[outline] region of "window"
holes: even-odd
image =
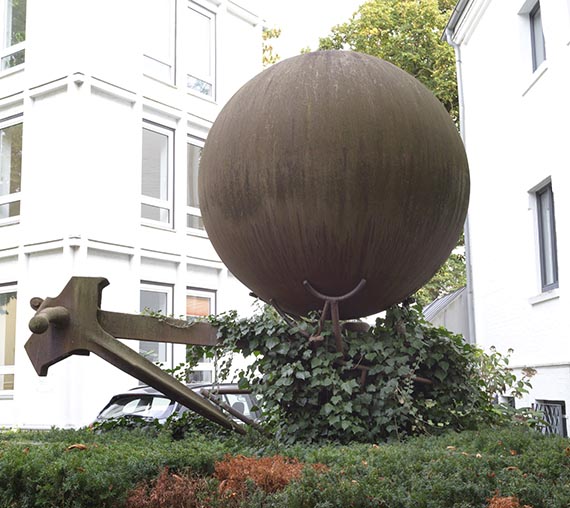
[[[212,291],[188,288],[187,292],[186,301],[186,312],[187,320],[190,321],[197,317],[204,317],[216,312],[216,292]],[[190,372],[188,378],[188,382],[212,382],[213,378],[213,365],[199,365],[198,368]],[[200,362],[202,364],[212,364],[212,358],[203,356]]]
[[[11,392],[14,388],[14,369],[15,349],[16,327],[16,318],[17,296],[14,284],[7,286],[0,286],[0,395],[4,392]]]
[[[174,134],[172,130],[146,122],[143,129],[142,152],[142,194],[141,215],[143,219],[152,223],[173,226],[173,160]]]
[[[542,24],[540,4],[538,1],[529,14],[531,37],[532,59],[533,71],[535,71],[546,58],[545,44]]]
[[[150,312],[159,313],[164,316],[170,316],[172,307],[172,286],[146,283],[142,283],[140,293],[140,312]],[[166,363],[169,359],[168,357],[167,344],[162,342],[146,341],[140,341],[139,352],[152,362]]]
[[[566,411],[564,401],[544,400],[537,400],[532,406],[533,410],[542,412],[542,419],[544,423],[538,427],[540,431],[545,434],[556,434],[567,438]]]
[[[188,89],[196,93],[213,98],[215,97],[215,14],[198,6],[190,1],[188,6],[189,26],[189,56],[187,80],[187,85]]]
[[[144,15],[143,33],[144,39],[144,73],[168,83],[174,83],[175,77],[175,0],[144,0],[142,7]]]
[[[26,32],[26,0],[0,0],[1,43],[0,48],[0,70],[5,70],[24,63],[25,55],[24,45]]]
[[[4,223],[13,222],[20,214],[21,167],[22,153],[22,123],[11,123],[6,122],[0,130],[0,224]]]
[[[187,144],[187,228],[205,230],[204,225],[201,217],[201,213],[199,208],[198,187],[199,164],[202,150],[203,142],[192,141]]]
[[[545,291],[558,287],[557,243],[556,238],[554,203],[552,188],[552,183],[547,184],[535,192],[536,200],[540,262],[541,282],[542,290]]]

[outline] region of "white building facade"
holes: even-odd
[[[532,380],[533,388],[525,400],[516,402],[517,406],[537,405],[560,415],[570,410],[570,334],[566,320],[570,312],[568,288],[570,281],[570,159],[568,149],[570,126],[570,0],[460,0],[447,27],[446,38],[456,49],[461,113],[461,128],[469,159],[472,186],[467,230],[469,287],[472,328],[478,344],[486,347],[495,346],[501,353],[514,348],[511,364],[514,368],[533,367],[538,372]],[[561,434],[565,420],[559,418]]]
[[[56,296],[72,276],[105,276],[111,284],[103,291],[102,309],[135,314],[145,308],[176,316],[200,315],[234,309],[243,314],[252,312],[248,291],[225,269],[203,230],[196,188],[200,149],[221,106],[243,84],[261,70],[261,23],[254,0],[13,0],[0,0],[0,279],[0,426],[40,427],[88,425],[113,393],[132,387],[138,382],[96,357],[73,357],[51,367],[47,378],[38,378],[23,348],[29,336],[30,297]],[[132,341],[128,344],[169,368],[185,360],[185,347]],[[198,369],[194,379],[211,380],[212,366],[204,362]]]

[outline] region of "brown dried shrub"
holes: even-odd
[[[489,501],[488,508],[533,508],[528,505],[521,505],[519,499],[516,497],[501,497],[498,493],[494,493],[496,494]]]
[[[126,504],[126,508],[210,508],[216,493],[205,478],[174,474],[166,466],[157,478],[151,481],[141,483],[129,493]]]
[[[300,478],[305,465],[294,459],[278,455],[271,457],[254,458],[240,455],[234,457],[226,456],[224,460],[215,464],[215,476],[220,482],[219,491],[228,495],[236,495],[241,498],[246,492],[248,480],[267,493],[272,493],[283,489],[293,480]],[[325,465],[314,465],[314,469],[321,472],[327,469]]]

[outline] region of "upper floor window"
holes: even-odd
[[[14,390],[14,372],[16,325],[16,317],[17,295],[14,284],[7,286],[0,286],[0,398],[3,392]]]
[[[173,227],[173,162],[174,132],[170,129],[147,122],[143,128],[142,151],[142,180],[141,217],[150,223],[160,224]]]
[[[533,71],[537,69],[542,62],[546,60],[546,55],[544,35],[542,25],[540,2],[537,2],[529,14],[530,24],[532,59]]]
[[[539,244],[541,282],[542,290],[547,291],[558,287],[558,274],[557,249],[554,204],[554,199],[552,189],[552,185],[550,182],[535,192],[537,208],[538,238]]]
[[[198,185],[199,165],[203,142],[193,140],[187,144],[187,228],[205,230],[204,225],[201,217],[201,213],[199,208]]]
[[[0,70],[4,70],[23,63],[25,58],[24,44],[26,32],[26,0],[0,0],[0,27],[2,31],[0,35],[1,39],[0,54]]]
[[[215,14],[205,9],[200,7],[193,2],[189,2],[188,9],[189,22],[188,26],[189,32],[189,56],[187,80],[187,85],[188,89],[199,94],[213,98],[215,97],[215,69],[216,65],[215,56],[215,41],[216,37]]]
[[[12,222],[20,215],[21,166],[22,156],[22,123],[16,123],[12,122],[5,122],[0,129],[0,224]]]
[[[148,75],[172,84],[175,80],[175,0],[144,0],[142,7],[144,15],[143,35],[144,41],[144,72]]]

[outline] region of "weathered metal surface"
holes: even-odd
[[[192,345],[213,346],[218,343],[217,334],[217,329],[205,322],[199,322],[189,323],[183,320],[166,317],[162,318],[140,315],[134,315],[98,310],[98,320],[102,328],[111,335],[117,338],[164,342]]]
[[[31,303],[37,312],[30,322],[30,329],[34,332],[24,347],[38,375],[45,376],[50,366],[74,354],[87,355],[92,352],[113,365],[216,423],[243,433],[243,429],[216,407],[152,363],[119,341],[105,329],[99,321],[99,317],[104,316],[103,322],[110,324],[114,332],[119,331],[123,337],[138,338],[134,333],[128,331],[129,322],[147,341],[151,338],[148,331],[141,329],[151,318],[147,316],[119,315],[100,311],[102,291],[109,283],[105,278],[72,277],[59,296],[42,300],[35,298]],[[192,327],[173,327],[165,320],[155,319],[150,331],[156,332],[155,340],[169,341],[168,338],[174,336],[182,343],[192,343],[191,340],[184,341],[182,336],[185,331],[192,338]],[[125,322],[120,324],[122,318]]]
[[[231,272],[263,300],[276,302],[287,313],[303,315],[323,304],[302,285],[306,279],[322,294],[343,296],[365,278],[367,286],[340,306],[340,317],[344,319],[373,314],[403,300],[430,279],[452,250],[462,229],[468,205],[469,181],[467,161],[457,129],[440,103],[419,81],[385,61],[359,53],[323,51],[295,57],[274,65],[247,83],[225,106],[211,130],[202,155],[199,188],[204,223],[214,247]]]

